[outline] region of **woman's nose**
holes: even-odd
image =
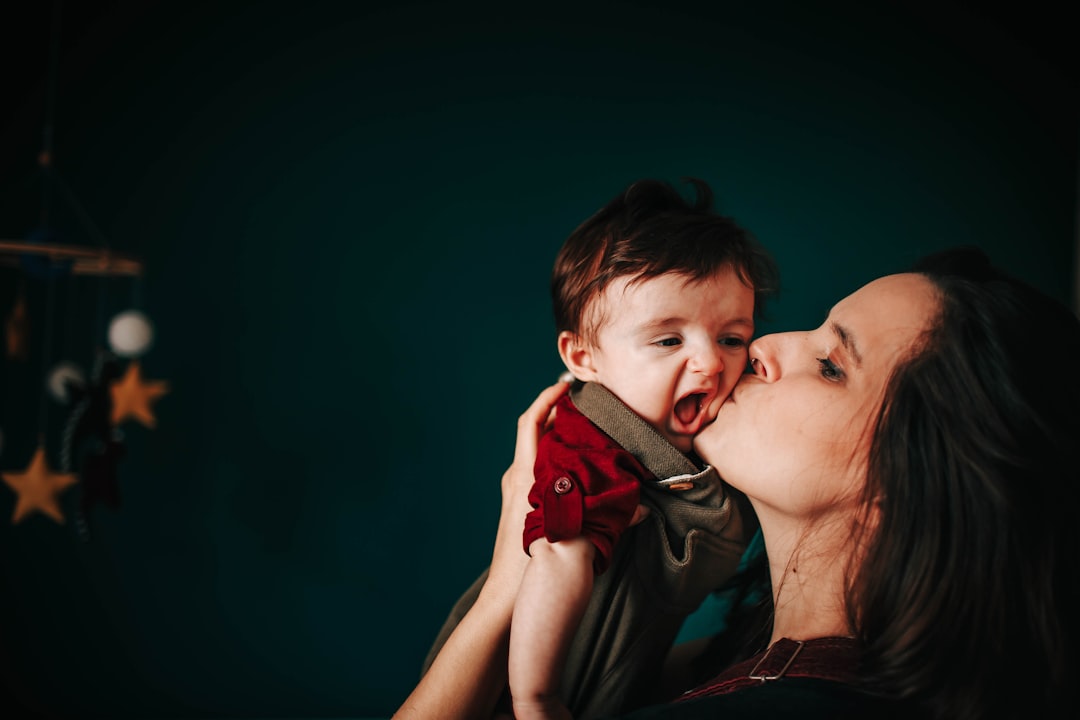
[[[763,380],[774,382],[779,379],[782,373],[780,360],[783,348],[790,340],[792,333],[766,335],[752,342],[748,351],[750,369],[753,374]]]

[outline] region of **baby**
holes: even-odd
[[[509,653],[509,678],[514,714],[518,719],[568,717],[584,718],[626,710],[650,699],[660,668],[648,665],[671,645],[683,619],[735,571],[749,533],[727,488],[692,455],[691,438],[711,420],[744,371],[761,295],[775,286],[776,269],[769,255],[738,224],[711,211],[711,193],[705,182],[693,181],[699,197],[691,204],[666,182],[642,181],[630,186],[571,234],[556,257],[551,285],[559,355],[578,382],[558,403],[554,425],[540,442],[523,546],[531,556],[515,603]],[[640,504],[650,510],[646,523],[629,529]]]

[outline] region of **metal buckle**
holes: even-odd
[[[797,645],[779,672],[774,675],[761,675],[757,674],[762,665],[770,655],[777,644],[775,644],[769,647],[763,656],[753,668],[748,676],[749,679],[760,680],[763,684],[767,681],[776,680],[784,676],[784,675],[804,646],[804,641],[791,641],[796,643]]]

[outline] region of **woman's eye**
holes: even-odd
[[[746,346],[747,342],[740,337],[736,337],[724,337],[719,340],[719,344],[732,348],[740,348]]]
[[[673,337],[671,338],[666,338],[658,341],[654,344],[664,347],[672,347],[677,346],[681,344],[681,339]]]
[[[840,380],[844,378],[844,371],[833,362],[827,358],[818,358],[819,370],[821,376],[829,380]]]

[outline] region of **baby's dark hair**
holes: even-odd
[[[733,220],[713,210],[713,193],[705,180],[685,178],[695,189],[696,198],[691,203],[670,183],[652,179],[641,180],[632,184],[571,233],[556,256],[551,281],[551,291],[556,332],[570,331],[589,338],[596,330],[596,322],[585,316],[589,303],[616,279],[629,276],[635,281],[672,273],[685,276],[688,281],[702,280],[729,266],[754,293],[756,315],[763,316],[765,297],[778,289],[779,274],[774,260],[752,235]]]

